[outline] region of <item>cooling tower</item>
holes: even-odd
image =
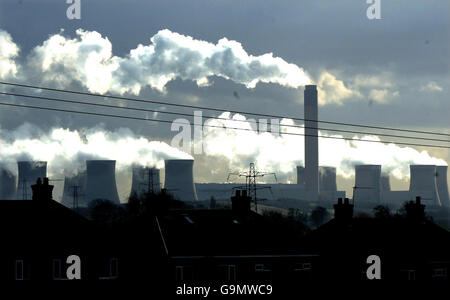
[[[70,208],[74,208],[74,199],[76,196],[78,203],[78,207],[87,207],[88,205],[85,198],[86,190],[86,172],[84,171],[72,177],[65,177],[63,194],[61,202],[65,206]]]
[[[165,160],[165,183],[164,187],[169,193],[173,194],[176,199],[183,201],[196,201],[198,200],[194,183],[193,176],[193,168],[194,160],[187,160],[177,159],[175,160]]]
[[[139,196],[145,193],[152,191],[156,193],[160,192],[160,173],[159,169],[140,166],[133,166],[132,171],[132,183],[130,195],[131,197],[135,192]]]
[[[306,85],[304,93],[304,106],[305,128],[305,188],[307,192],[307,197],[313,201],[317,200],[319,191],[319,182],[318,159],[318,126],[317,122],[318,118],[318,111],[317,88],[315,85]]]
[[[410,189],[411,197],[415,197],[420,196],[425,204],[437,206],[441,206],[439,195],[437,188],[437,169],[435,165],[410,165]]]
[[[356,205],[359,203],[365,203],[369,202],[374,203],[379,203],[381,199],[380,200],[381,174],[381,165],[355,165],[355,184],[353,198]]]
[[[383,173],[382,172],[380,180],[381,190],[382,191],[386,192],[387,191],[391,191],[390,181],[389,174]]]
[[[116,185],[115,172],[115,166],[116,162],[113,160],[87,160],[86,163],[86,194],[85,196],[87,205],[91,201],[97,199],[106,199],[118,204],[120,203]]]
[[[0,169],[0,200],[12,200],[15,198],[16,194],[16,178],[12,173],[12,172],[6,169]]]
[[[319,187],[320,191],[337,191],[336,178],[336,168],[334,167],[326,167],[322,166],[320,167],[319,168]]]
[[[437,173],[436,182],[440,201],[442,206],[450,207],[450,203],[448,186],[447,175],[448,166],[438,166],[436,167]]]
[[[32,194],[31,185],[36,183],[37,179],[47,177],[47,162],[39,161],[18,161],[18,179],[16,193],[16,200],[31,200]]]
[[[437,190],[436,177],[437,174],[435,165],[410,165],[410,189],[411,197],[415,197],[420,196],[424,202],[424,204],[439,206],[441,205],[438,192]]]
[[[297,166],[297,184],[301,185],[302,187],[303,189],[305,185],[305,168],[302,166]]]

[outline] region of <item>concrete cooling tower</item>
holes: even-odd
[[[410,189],[411,197],[416,198],[414,197],[420,196],[422,199],[425,205],[441,206],[436,181],[436,177],[437,173],[435,165],[410,165]]]
[[[159,169],[140,166],[133,166],[132,171],[132,184],[130,194],[131,197],[135,192],[138,197],[152,190],[155,193],[159,193],[161,189],[160,180],[160,173]]]
[[[356,206],[359,203],[379,203],[381,199],[380,191],[381,183],[380,184],[381,176],[381,165],[355,165],[355,184],[353,197]]]
[[[70,208],[74,208],[74,199],[76,198],[78,202],[78,207],[87,207],[88,205],[85,195],[86,193],[86,171],[84,171],[72,177],[65,177],[63,194],[61,202],[65,206]]]
[[[115,167],[116,161],[112,160],[87,160],[86,163],[86,193],[85,197],[88,204],[91,200],[100,199],[106,199],[118,204],[120,203],[116,185],[115,172]]]
[[[381,191],[386,192],[391,191],[390,181],[389,174],[383,173],[381,175],[380,181],[381,187]]]
[[[10,170],[0,168],[0,200],[12,200],[15,198],[16,194],[16,177],[15,177]]]
[[[193,168],[194,160],[188,160],[176,159],[174,160],[165,160],[165,183],[164,188],[170,193],[177,199],[183,201],[196,201],[198,200],[193,178]]]
[[[305,185],[305,168],[302,166],[297,166],[297,184],[302,186],[303,189]]]
[[[449,191],[448,187],[447,174],[448,166],[438,166],[436,167],[437,173],[436,182],[440,200],[442,205],[448,207],[450,207]]]
[[[47,177],[47,162],[39,161],[18,161],[18,179],[16,193],[16,200],[31,200],[32,194],[31,185],[36,183],[37,179]]]
[[[322,166],[320,167],[319,168],[319,190],[322,191],[337,191],[336,176],[336,168],[334,167],[326,167]]]

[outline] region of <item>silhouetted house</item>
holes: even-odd
[[[172,211],[157,217],[157,220],[169,265],[168,280],[173,283],[206,281],[210,280],[218,282],[235,282],[253,280],[271,280],[275,281],[294,280],[314,277],[315,264],[318,256],[308,250],[301,242],[301,238],[306,232],[306,227],[294,228],[290,226],[258,214],[250,210],[250,197],[246,196],[246,191],[237,190],[235,195],[232,199],[232,210],[184,210]]]
[[[312,245],[321,256],[320,267],[321,276],[330,279],[367,279],[366,272],[368,267],[367,258],[371,255],[378,255],[381,260],[381,279],[404,279],[408,280],[431,279],[448,279],[448,274],[450,270],[450,232],[425,218],[424,211],[425,207],[418,196],[416,202],[411,201],[405,206],[406,212],[406,217],[393,216],[388,218],[363,218],[353,217],[353,205],[346,199],[343,203],[341,198],[335,206],[335,218],[317,229],[304,241]]]
[[[52,199],[53,186],[48,184],[48,178],[44,178],[43,182],[39,179],[36,184],[32,185],[32,200],[0,200],[0,224],[1,236],[0,259],[0,281],[7,280],[62,280],[67,279],[66,274],[67,267],[72,264],[67,264],[67,258],[72,255],[78,256],[81,261],[81,279],[97,279],[104,274],[103,269],[108,269],[108,265],[102,265],[103,258],[108,256],[108,252],[102,253],[97,246],[102,235],[96,227],[90,221]]]

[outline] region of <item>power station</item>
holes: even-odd
[[[271,183],[259,184],[264,187],[270,187],[271,195],[267,190],[258,196],[269,200],[266,204],[283,208],[298,207],[304,203],[319,204],[334,203],[337,198],[345,198],[345,192],[338,190],[336,179],[336,168],[329,166],[319,166],[318,119],[318,94],[316,85],[306,85],[304,92],[305,145],[304,154],[304,165],[296,168],[297,180],[296,184]],[[355,165],[355,182],[353,188],[353,201],[356,209],[363,207],[373,207],[380,204],[398,206],[419,196],[428,207],[438,207],[450,208],[449,191],[447,181],[448,166],[422,165],[410,165],[410,186],[408,190],[401,191],[391,190],[389,174],[383,171],[381,165]],[[80,170],[78,174],[64,179],[64,187],[61,202],[68,207],[87,207],[90,201],[97,199],[109,200],[116,204],[120,203],[116,182],[116,162],[112,160],[86,160],[86,170]],[[194,183],[194,159],[166,159],[165,164],[165,176],[164,189],[177,199],[186,202],[209,201],[211,197],[221,200],[229,200],[233,189],[237,187],[239,183]],[[31,186],[36,180],[47,176],[47,163],[42,161],[18,161],[17,166],[17,173],[0,166],[0,199],[5,200],[11,199],[26,200],[31,199]],[[157,193],[161,191],[160,169],[152,167],[133,165],[132,172],[130,196],[134,194],[140,196],[147,193]]]
[[[304,92],[304,106],[305,128],[305,181],[305,186],[307,197],[311,201],[317,201],[319,193],[319,173],[318,140],[318,102],[317,87],[314,85],[306,85]]]
[[[16,199],[26,200],[30,200],[32,195],[31,186],[32,184],[36,183],[37,179],[47,177],[47,162],[41,161],[18,161],[18,179],[16,191]]]
[[[358,202],[359,201],[370,202],[379,204],[381,201],[381,165],[355,165],[355,184],[354,188],[353,197],[354,201]]]
[[[441,206],[439,195],[437,188],[436,177],[437,174],[435,165],[410,165],[410,191],[416,195],[421,197],[426,205],[430,205],[437,206]]]
[[[160,170],[156,168],[152,167],[147,167],[135,165],[132,168],[132,181],[130,195],[131,196],[135,194],[139,197],[147,193],[158,193],[161,191],[160,174]]]
[[[190,159],[172,159],[170,160],[165,160],[165,181],[164,188],[169,192],[174,195],[176,199],[187,202],[188,201],[198,201],[196,189],[194,182],[193,170],[194,160]]]
[[[116,161],[114,160],[86,160],[86,200],[88,204],[90,201],[100,199],[112,201],[114,203],[119,204],[120,202],[117,190],[116,183],[115,169]]]
[[[86,201],[86,171],[84,170],[78,173],[78,174],[71,177],[65,177],[64,182],[64,188],[61,203],[66,206],[71,208],[82,207],[88,207],[88,201]]]
[[[320,166],[319,169],[319,188],[321,192],[324,191],[337,191],[336,176],[336,169],[337,168],[333,167]]]
[[[15,198],[16,194],[16,176],[9,170],[8,169],[0,168],[0,199],[5,200],[12,200]]]
[[[449,193],[447,177],[448,166],[436,166],[436,180],[438,192],[441,203],[442,206],[446,207],[450,207]]]

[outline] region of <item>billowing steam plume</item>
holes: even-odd
[[[150,38],[151,43],[147,45],[139,45],[124,57],[114,56],[111,42],[96,31],[85,31],[81,29],[76,31],[77,37],[73,39],[64,36],[62,32],[51,36],[40,45],[34,48],[27,58],[18,77],[25,81],[50,83],[62,87],[67,87],[74,83],[80,84],[92,92],[103,93],[109,92],[138,94],[145,85],[163,92],[167,83],[178,78],[195,81],[199,86],[208,85],[210,76],[222,77],[252,88],[259,82],[274,83],[290,87],[298,87],[311,81],[303,69],[269,53],[258,56],[249,55],[239,42],[222,38],[215,44],[176,33],[167,29],[161,30]],[[18,53],[18,48],[6,32],[0,30],[0,64],[7,66],[1,69],[0,78],[17,75],[17,68],[13,59]]]
[[[119,129],[113,132],[104,130],[100,127],[79,131],[60,128],[55,128],[45,133],[26,123],[12,131],[5,131],[0,129],[0,161],[3,167],[8,168],[15,173],[16,161],[21,160],[39,160],[48,162],[48,171],[50,176],[57,174],[64,174],[68,176],[75,175],[77,171],[85,168],[85,159],[108,159],[117,160],[117,167],[119,171],[133,164],[138,164],[146,166],[155,166],[161,169],[164,165],[164,159],[174,158],[189,159],[191,156],[174,148],[163,142],[157,141],[151,141],[146,138],[136,136],[128,129]]]
[[[6,32],[0,29],[0,80],[11,76],[15,76],[17,73],[17,67],[14,59],[19,53],[19,48],[12,40],[11,36]]]
[[[256,161],[259,169],[277,171],[277,176],[284,177],[293,176],[297,165],[303,165],[304,155],[304,137],[300,135],[276,135],[270,132],[270,120],[268,120],[268,132],[255,132],[255,120],[248,119],[249,122],[241,122],[236,120],[247,120],[244,116],[237,114],[224,113],[219,117],[229,120],[209,120],[207,124],[232,128],[240,128],[253,129],[250,131],[246,131],[208,127],[204,127],[204,152],[208,155],[216,155],[226,157],[229,161],[230,169],[247,169],[249,162]],[[448,165],[444,160],[432,157],[425,151],[420,152],[410,147],[401,147],[394,144],[387,144],[367,142],[359,142],[335,139],[321,138],[319,142],[319,164],[325,166],[333,166],[337,168],[337,174],[346,178],[353,176],[355,164],[381,164],[384,172],[389,173],[399,179],[406,179],[409,175],[409,164],[425,164]],[[303,128],[288,127],[281,126],[279,131],[299,134],[304,134]],[[381,140],[375,136],[355,136],[354,139]],[[290,119],[284,119],[280,121],[280,125],[303,125],[296,124]],[[330,135],[319,131],[320,136],[328,136]],[[332,135],[336,137],[342,136]]]
[[[73,85],[80,85],[92,92],[103,93],[128,93],[139,94],[142,88],[149,87],[164,92],[167,84],[176,79],[195,81],[199,86],[208,85],[212,76],[222,77],[252,88],[260,82],[274,83],[289,87],[298,87],[312,82],[303,69],[269,53],[258,56],[249,55],[240,43],[223,38],[215,44],[176,33],[166,29],[158,32],[151,37],[149,45],[139,45],[123,57],[114,56],[111,41],[97,32],[78,29],[76,38],[68,38],[61,32],[51,36],[18,63],[19,48],[8,33],[0,30],[0,79],[13,79],[17,81],[67,88]],[[126,129],[108,132],[100,128],[89,129],[84,132],[54,129],[47,133],[33,133],[30,125],[24,125],[11,132],[0,132],[0,161],[10,165],[18,159],[44,160],[49,162],[49,172],[67,173],[84,165],[84,160],[94,158],[117,159],[119,169],[134,162],[161,167],[163,158],[184,158],[188,155],[163,143],[134,136],[132,132]],[[257,161],[259,168],[272,170],[280,174],[294,174],[295,166],[303,163],[304,137],[289,135],[275,136],[270,133],[260,133],[245,131],[223,130],[205,127],[204,150],[208,155],[219,155],[228,158],[231,168],[246,168],[249,161]],[[353,174],[353,166],[358,163],[382,164],[385,171],[401,179],[409,175],[408,164],[447,164],[442,160],[432,157],[425,151],[420,152],[412,148],[381,144],[328,139],[320,139],[320,165],[336,166],[338,174],[347,178]],[[321,75],[317,82],[320,93],[325,96],[318,101],[324,105],[327,101],[339,104],[345,99],[362,97],[356,88],[352,90],[331,74]],[[230,118],[230,127],[251,126],[245,123],[235,122],[232,119],[246,119],[238,115],[224,114],[220,117]],[[286,128],[282,131],[303,133],[302,129]],[[294,124],[292,120],[282,120],[282,124]],[[379,139],[372,136],[363,139]],[[221,123],[224,121],[216,120],[211,122]]]

